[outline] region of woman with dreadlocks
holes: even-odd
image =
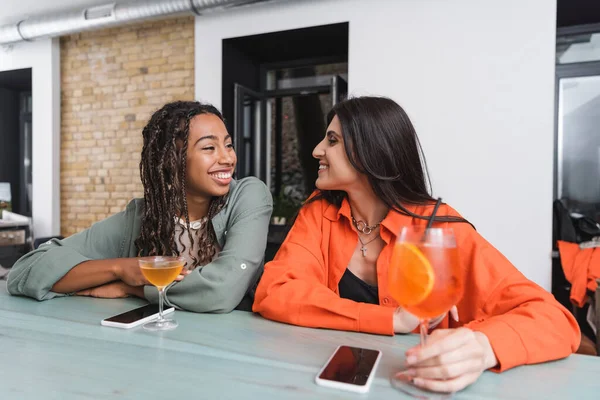
[[[236,181],[231,178],[236,165],[236,154],[220,113],[215,107],[197,102],[172,102],[154,113],[144,130],[140,167],[141,179],[144,189],[144,199],[133,199],[124,211],[110,217],[79,233],[62,240],[54,239],[21,258],[13,267],[8,277],[8,289],[11,294],[28,296],[41,300],[72,294],[108,298],[136,296],[155,302],[159,298],[156,289],[148,283],[139,270],[137,258],[142,256],[163,255],[180,255],[187,260],[187,269],[167,292],[166,303],[194,312],[228,312],[234,309],[250,310],[255,286],[262,272],[268,225],[272,210],[272,198],[269,190],[260,180],[250,177]]]

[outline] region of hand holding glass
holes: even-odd
[[[420,340],[421,346],[425,346],[429,324],[429,320],[447,312],[456,304],[462,296],[463,290],[463,276],[460,268],[459,255],[453,230],[449,228],[427,228],[424,226],[407,226],[402,229],[393,250],[389,267],[389,289],[392,296],[405,310],[419,318],[420,322]],[[411,385],[398,377],[393,377],[392,384],[397,388],[416,397],[426,398],[431,395]]]

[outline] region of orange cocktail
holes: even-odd
[[[148,281],[152,284],[158,288],[166,286],[173,282],[180,273],[183,267],[183,262],[175,262],[169,263],[163,267],[155,268],[147,266],[140,266],[141,271]]]
[[[412,314],[422,319],[431,319],[442,315],[458,302],[462,294],[463,288],[457,247],[436,246],[425,243],[414,244],[403,242],[397,242],[394,247],[389,268],[389,289],[392,296],[404,308]]]

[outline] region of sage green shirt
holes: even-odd
[[[269,222],[273,206],[271,193],[263,182],[251,176],[231,183],[227,204],[212,220],[213,225],[221,251],[211,263],[195,269],[182,281],[174,284],[167,291],[166,302],[182,309],[198,312],[230,312],[247,296],[253,296],[253,288],[262,274]],[[134,199],[127,205],[126,210],[94,224],[90,228],[62,240],[53,239],[23,257],[15,263],[8,276],[8,290],[10,294],[28,296],[41,301],[64,295],[50,291],[54,284],[76,265],[89,260],[131,257],[137,257],[137,250],[134,242],[139,235],[144,206],[144,199]],[[152,286],[145,286],[144,291],[145,297],[152,302],[158,302],[158,291]]]

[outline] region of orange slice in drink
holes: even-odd
[[[389,267],[389,287],[390,293],[399,304],[403,306],[410,306],[419,304],[429,296],[434,286],[435,276],[433,268],[427,258],[417,246],[407,243],[396,243],[394,248]]]

